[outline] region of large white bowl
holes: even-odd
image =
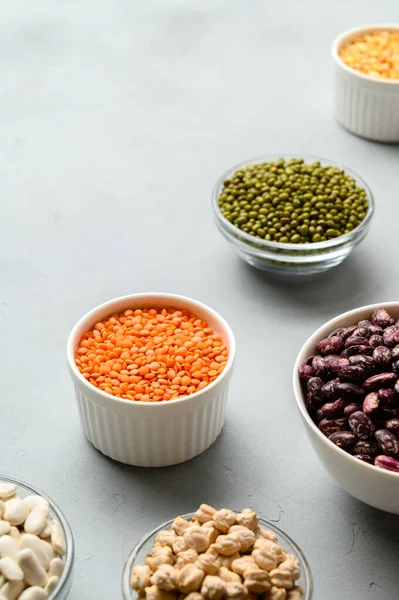
[[[360,320],[369,318],[374,309],[382,307],[386,309],[392,317],[399,319],[399,302],[387,302],[362,307],[344,313],[329,321],[321,327],[305,342],[296,360],[293,373],[293,386],[296,400],[311,443],[322,464],[333,478],[337,481],[342,488],[358,499],[376,508],[399,515],[399,474],[385,470],[379,468],[361,461],[343,450],[330,441],[318,428],[308,414],[298,375],[298,367],[306,362],[309,357],[317,353],[316,346],[319,341],[327,337],[334,329],[355,324]]]
[[[339,51],[346,44],[365,34],[385,30],[399,32],[399,24],[372,24],[371,25],[358,27],[340,34],[334,41],[332,47],[332,55],[334,63],[334,110],[336,118],[345,128],[357,135],[376,141],[393,143],[399,141],[399,80],[394,80],[371,77],[347,66],[340,58]]]
[[[233,369],[235,354],[235,340],[229,325],[219,314],[204,304],[183,296],[163,293],[144,293],[117,298],[98,306],[82,317],[72,330],[67,343],[67,355],[70,374],[74,384],[80,417],[86,436],[93,445],[104,454],[117,461],[135,466],[152,467],[168,466],[186,461],[202,453],[213,443],[220,433],[224,423],[228,388]],[[228,349],[228,359],[226,367],[216,380],[202,390],[191,395],[173,400],[156,402],[138,402],[115,397],[93,386],[82,376],[75,363],[76,351],[82,336],[96,323],[113,313],[129,309],[166,307],[171,306],[188,310],[202,319],[222,338]]]

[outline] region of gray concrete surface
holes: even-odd
[[[395,0],[318,2],[191,0],[138,1],[118,0],[13,0],[0,7],[0,332],[0,471],[35,484],[59,503],[69,519],[76,539],[75,577],[71,597],[77,600],[118,599],[123,561],[136,540],[154,524],[196,507],[201,501],[237,507],[252,506],[289,533],[304,550],[313,568],[316,600],[393,600],[398,597],[399,518],[369,508],[343,492],[321,467],[308,442],[295,407],[291,387],[291,367],[304,339],[326,319],[361,304],[398,299],[398,231],[399,147],[373,144],[351,136],[334,122],[331,110],[330,42],[338,32],[358,24],[398,19]],[[99,302],[127,293],[161,290],[186,294],[210,304],[227,318],[237,335],[238,356],[225,429],[213,448],[189,464],[153,471],[124,467],[101,456],[84,440],[66,367],[65,344],[69,329],[82,314]],[[229,166],[251,156],[282,152],[315,154],[342,161],[366,178],[375,195],[377,208],[370,236],[344,265],[314,280],[295,283],[270,280],[238,260],[213,226],[209,196],[215,179]]]

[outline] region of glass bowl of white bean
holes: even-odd
[[[12,583],[4,577],[5,573],[0,574],[0,597],[24,599],[29,598],[37,598],[49,600],[65,600],[68,596],[71,587],[73,574],[74,544],[72,532],[67,520],[58,506],[47,495],[25,483],[13,478],[0,474],[0,544],[3,537],[8,539],[3,544],[9,549],[10,566],[13,566],[12,560],[21,565],[24,575],[23,581],[18,580]],[[36,555],[40,569],[38,577],[43,577],[43,581],[36,581],[26,582],[26,573],[23,566],[23,555],[31,556],[33,551]],[[46,524],[44,529],[36,535],[32,533],[40,528],[40,508],[46,505]],[[22,506],[18,499],[27,500],[24,504],[28,506],[25,515],[17,516],[13,513],[20,511]],[[57,547],[57,540],[62,547],[53,554],[45,556],[46,552],[50,546]],[[16,543],[18,555],[11,559],[16,549],[13,546],[13,539]],[[36,595],[29,595],[27,590],[32,590],[34,585]],[[40,549],[35,552],[37,542],[44,552],[40,553]],[[29,527],[27,524],[30,516]],[[55,525],[56,531],[52,530]],[[21,590],[17,589],[21,585]]]
[[[300,576],[295,582],[294,589],[280,590],[280,595],[270,595],[271,600],[303,600],[311,600],[313,596],[313,588],[312,575],[308,562],[300,548],[289,536],[274,525],[263,518],[259,516],[259,527],[273,534],[277,537],[277,542],[283,549],[285,553],[293,555],[298,559],[300,568]],[[134,547],[128,557],[125,564],[122,577],[122,593],[124,600],[137,600],[144,597],[139,595],[132,587],[132,573],[135,566],[145,564],[145,559],[151,552],[156,538],[160,532],[170,530],[175,519],[166,522],[144,535]],[[252,597],[261,598],[267,600],[269,597],[268,593],[259,595],[248,595],[248,600]],[[189,513],[181,517],[189,521],[195,517],[195,513]],[[173,594],[166,594],[162,600],[167,600],[167,597],[173,598]],[[179,593],[175,593],[176,600],[183,597]],[[251,550],[242,556],[251,555]],[[198,595],[198,600],[202,598],[205,600],[204,596]],[[222,600],[227,600],[227,596],[223,596]],[[238,513],[241,511],[234,511]]]

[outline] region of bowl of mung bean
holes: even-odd
[[[354,134],[376,141],[393,143],[399,141],[399,24],[373,24],[371,25],[358,27],[340,34],[334,41],[332,47],[332,56],[334,64],[334,114],[339,123]]]
[[[87,439],[102,453],[117,461],[135,466],[154,467],[168,466],[186,461],[205,451],[217,438],[224,424],[228,390],[235,359],[235,340],[229,325],[217,312],[200,302],[180,295],[163,293],[143,293],[117,298],[94,308],[81,318],[72,330],[67,343],[67,354],[70,374],[74,384],[80,417]]]
[[[373,195],[366,183],[352,171],[329,160],[311,156],[297,157],[290,155],[264,157],[244,162],[228,170],[217,182],[213,191],[212,205],[216,224],[219,230],[242,259],[256,268],[281,275],[296,276],[317,274],[339,265],[364,238],[368,232],[374,211]]]

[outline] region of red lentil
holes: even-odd
[[[152,402],[175,399],[179,397],[190,395],[204,388],[215,380],[225,368],[228,356],[227,348],[206,322],[186,311],[173,308],[143,309],[127,310],[121,313],[113,314],[102,322],[96,323],[91,330],[83,335],[76,353],[75,362],[82,375],[93,385],[112,395],[133,401]]]

